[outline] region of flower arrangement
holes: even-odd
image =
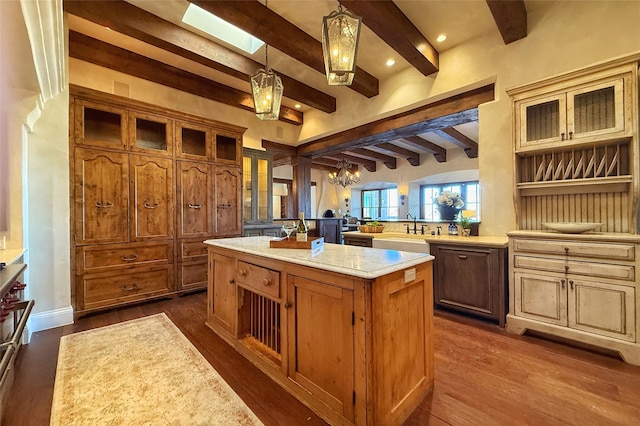
[[[449,191],[443,191],[435,200],[438,205],[442,206],[453,207],[459,209],[464,206],[464,202],[460,194]]]

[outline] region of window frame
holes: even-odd
[[[360,198],[361,202],[361,208],[363,220],[380,220],[399,219],[399,210],[398,187],[389,187],[387,188],[379,188],[365,189],[361,190]],[[378,199],[379,201],[378,206],[365,206],[365,193],[378,192]],[[388,196],[388,205],[384,206],[382,200],[385,198],[381,195],[383,191],[395,191],[395,198],[391,192]],[[377,208],[377,216],[368,218],[365,218],[365,209],[373,209]],[[382,209],[386,209],[388,214],[385,218],[382,214]],[[396,215],[394,216],[390,214],[393,209],[395,209]]]
[[[482,203],[481,197],[480,184],[478,180],[472,180],[470,181],[449,182],[437,184],[424,184],[419,186],[420,202],[420,219],[432,222],[443,222],[439,216],[437,205],[433,200],[437,195],[434,196],[431,203],[426,203],[425,189],[437,189],[439,195],[444,191],[451,191],[458,192],[457,190],[453,190],[452,187],[460,187],[460,194],[465,204],[461,210],[474,210],[476,214],[472,221],[480,223],[480,210]],[[476,188],[476,201],[468,201],[467,198],[468,193],[467,188],[468,185],[474,185]],[[432,210],[430,219],[426,213],[429,205]],[[470,204],[473,208],[469,209]]]

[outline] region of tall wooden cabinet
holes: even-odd
[[[629,363],[640,365],[640,342],[637,335],[640,322],[637,312],[640,305],[640,290],[636,273],[640,240],[637,224],[638,204],[638,62],[639,56],[617,60],[507,91],[513,99],[514,132],[515,194],[518,229],[510,233],[509,257],[510,271],[508,331],[519,333],[532,330],[616,351]],[[545,228],[546,222],[595,222],[602,223],[595,231],[579,234],[562,234]]]
[[[242,222],[241,197],[242,135],[245,129],[71,85],[70,114],[72,127],[70,131],[72,191],[72,275],[75,279],[72,285],[73,306],[77,315],[192,289],[207,288],[207,254],[203,241],[211,238],[240,235]]]

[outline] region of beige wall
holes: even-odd
[[[588,2],[557,2],[529,16],[529,36],[506,47],[496,32],[444,52],[440,58],[441,70],[437,75],[426,77],[409,68],[381,85],[381,95],[367,100],[346,90],[338,99],[339,112],[329,115],[316,111],[305,114],[305,124],[301,129],[284,123],[261,122],[253,114],[78,61],[69,60],[70,82],[113,93],[114,81],[128,84],[132,98],[248,127],[245,139],[246,146],[258,147],[262,138],[291,144],[298,140],[305,141],[390,115],[490,81],[496,82],[496,101],[480,107],[479,156],[477,163],[483,194],[483,234],[503,234],[515,227],[511,183],[513,179],[511,146],[512,140],[510,101],[504,92],[507,88],[578,68],[611,58],[640,51],[640,39],[635,28],[640,20],[640,8],[635,1],[592,1]],[[60,189],[68,177],[68,165],[63,156],[68,143],[65,128],[66,101],[63,95],[46,104],[41,124],[36,125],[28,147],[28,211],[25,233],[31,236],[26,242],[34,260],[45,263],[44,273],[48,279],[39,284],[44,287],[36,305],[37,311],[64,309],[69,305],[69,278],[63,275],[69,271],[68,234],[69,205],[67,192]],[[383,170],[373,175],[363,174],[363,181],[394,180],[403,185],[432,172],[434,164],[424,163],[419,169],[402,163],[395,172]],[[314,172],[311,178],[319,183],[319,212],[342,199],[342,193],[324,185],[325,173]],[[24,203],[21,194],[11,193],[10,205],[20,206]],[[11,174],[12,185],[20,186],[23,169]],[[11,64],[29,69],[29,64],[10,57]],[[277,138],[278,127],[282,128],[284,138]],[[460,170],[469,168],[461,160]],[[11,233],[19,220],[13,221]],[[22,234],[21,224],[15,232]],[[41,266],[33,264],[31,270]]]

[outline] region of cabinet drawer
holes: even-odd
[[[199,257],[206,258],[207,254],[207,248],[203,240],[199,240],[195,241],[180,241],[180,260],[194,259]]]
[[[549,254],[559,254],[571,256],[601,258],[617,260],[629,260],[631,261],[635,259],[635,247],[633,244],[615,243],[602,243],[592,242],[570,241],[535,240],[514,238],[513,243],[513,250],[519,252],[527,252]]]
[[[635,280],[635,268],[631,265],[622,265],[590,262],[568,261],[563,259],[539,257],[527,256],[518,256],[517,254],[514,258],[514,267],[551,272],[575,274],[631,281]]]
[[[143,244],[87,246],[78,248],[78,272],[90,272],[128,265],[136,265],[152,263],[167,263],[173,261],[173,248],[171,244],[164,243]]]
[[[208,266],[206,258],[202,260],[179,262],[178,265],[178,282],[181,290],[203,288],[207,288],[208,271],[207,266]]]
[[[84,303],[83,310],[102,307],[106,307],[170,293],[172,278],[171,267],[154,268],[140,268],[126,273],[110,274],[89,274],[78,278]]]
[[[239,261],[237,268],[237,276],[238,283],[257,292],[273,298],[280,298],[280,291],[279,272],[271,270],[244,262]]]

